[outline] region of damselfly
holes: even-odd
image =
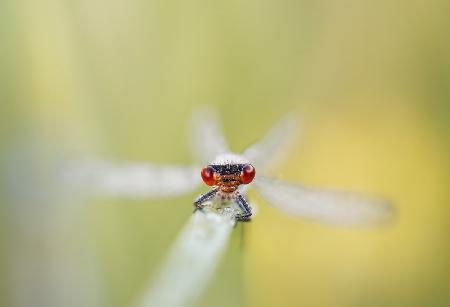
[[[296,138],[296,119],[292,114],[282,119],[258,142],[250,146],[240,154],[232,153],[227,145],[215,111],[208,109],[201,109],[192,116],[192,141],[194,153],[201,163],[187,166],[140,164],[121,164],[99,161],[77,165],[77,181],[97,193],[121,196],[144,197],[166,197],[188,192],[198,187],[203,179],[204,183],[212,187],[210,191],[199,196],[194,202],[195,207],[202,209],[209,200],[222,200],[236,204],[239,212],[232,212],[237,220],[249,220],[252,215],[252,206],[247,200],[247,187],[254,186],[267,203],[293,216],[337,224],[354,225],[363,225],[386,220],[392,214],[392,208],[389,202],[381,198],[349,192],[308,187],[267,176],[268,171],[276,162],[280,162]],[[78,171],[84,167],[84,171]]]

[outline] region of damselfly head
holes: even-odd
[[[212,186],[218,186],[219,190],[226,193],[230,193],[235,191],[239,185],[244,184],[248,184],[252,182],[255,176],[256,172],[254,167],[249,163],[239,163],[241,162],[246,162],[242,160],[237,163],[230,161],[226,163],[214,163],[210,164],[203,168],[201,172],[201,176],[203,180],[207,185]]]

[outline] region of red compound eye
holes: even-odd
[[[201,176],[203,180],[207,185],[212,186],[216,184],[215,173],[213,168],[209,166],[206,167],[201,170]]]
[[[252,165],[248,164],[243,167],[243,168],[240,175],[241,182],[244,184],[249,184],[254,179],[255,175],[255,169]]]

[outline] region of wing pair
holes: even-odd
[[[252,145],[245,150],[242,155],[255,166],[258,171],[266,171],[282,159],[294,142],[296,134],[296,122],[294,114],[290,114],[281,120],[258,142]],[[211,161],[217,156],[231,151],[228,147],[222,130],[219,124],[220,120],[214,110],[204,108],[195,112],[191,120],[192,142],[192,147],[194,155],[204,164]]]
[[[290,114],[277,123],[262,139],[245,150],[243,154],[256,168],[259,172],[253,184],[260,194],[273,206],[291,215],[336,224],[356,225],[361,224],[369,224],[382,221],[389,217],[391,213],[391,207],[387,201],[380,199],[363,196],[353,193],[309,188],[259,175],[269,169],[284,156],[295,138],[296,124],[294,115]],[[201,167],[197,165],[189,166],[159,166],[148,164],[116,163],[94,160],[74,163],[68,173],[71,183],[75,182],[83,189],[95,194],[122,197],[158,197],[173,196],[193,190],[201,183],[199,174]],[[210,161],[216,156],[230,151],[220,126],[218,116],[212,109],[202,109],[197,111],[191,119],[192,143],[192,149],[197,158],[203,165]]]

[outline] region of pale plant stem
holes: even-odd
[[[228,215],[220,214],[212,212],[203,212],[197,211],[190,219],[177,238],[159,272],[144,290],[142,296],[138,302],[138,307],[144,307],[163,306],[167,307],[174,306],[178,307],[191,305],[194,302],[201,296],[214,272],[217,265],[227,247],[232,230],[235,224],[234,218]]]

